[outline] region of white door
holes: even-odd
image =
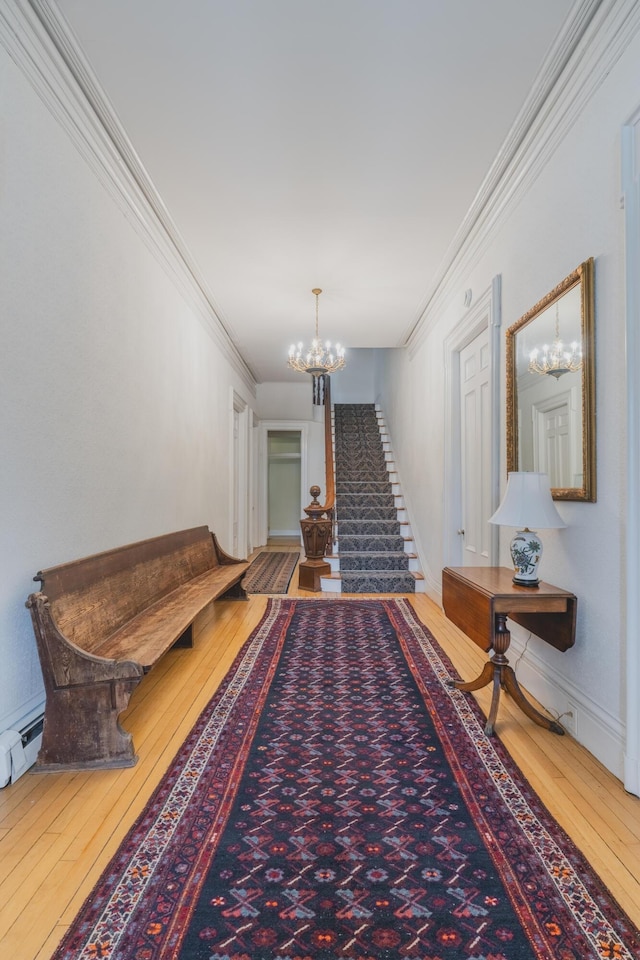
[[[533,404],[531,410],[533,437],[533,469],[549,474],[551,488],[565,488],[582,485],[583,477],[581,443],[575,439],[581,437],[582,423],[575,387]]]
[[[568,402],[564,401],[545,411],[535,411],[536,419],[534,426],[534,435],[537,441],[535,449],[534,470],[548,474],[552,488],[562,488],[570,485],[572,477],[570,439],[570,419]]]
[[[488,566],[491,562],[491,532],[488,520],[492,513],[491,492],[491,402],[489,332],[486,328],[479,335],[460,351],[460,433],[461,497],[462,503],[460,536],[462,540],[462,565],[467,566]]]

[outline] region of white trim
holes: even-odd
[[[462,503],[460,452],[460,352],[484,330],[489,328],[489,375],[491,414],[490,488],[492,509],[498,508],[500,492],[500,338],[501,316],[501,277],[498,275],[465,316],[444,340],[444,363],[445,371],[444,394],[444,445],[443,554],[443,566],[459,566],[462,562],[462,544],[460,535]],[[500,532],[493,525],[491,531],[489,565],[497,565]]]
[[[547,57],[524,105],[447,252],[432,286],[419,307],[414,323],[399,344],[407,346],[411,358],[441,315],[441,309],[453,292],[460,287],[485,252],[493,235],[542,171],[640,28],[640,3],[636,0],[577,0]]]
[[[44,104],[65,132],[156,259],[190,305],[197,317],[251,393],[255,397],[256,379],[237,349],[221,310],[215,301],[150,178],[118,120],[112,107],[79,47],[55,0],[13,0],[8,4],[0,4],[0,42],[34,88]]]
[[[269,465],[268,448],[268,432],[273,431],[300,432],[301,440],[301,510],[309,499],[308,462],[308,421],[270,421],[264,420],[259,423],[259,475],[258,479],[259,489],[258,531],[260,543],[255,546],[266,545],[269,536],[268,523],[268,469]],[[302,542],[301,529],[299,533]]]
[[[517,676],[524,689],[543,705],[552,716],[557,717],[566,731],[580,743],[588,746],[588,750],[615,775],[623,778],[624,730],[622,721],[574,686],[567,678],[556,672],[551,674],[548,663],[536,654],[534,642],[527,647],[523,638],[528,636],[528,632],[512,621],[508,621],[511,637],[509,659],[512,666],[517,669]]]
[[[640,368],[640,109],[623,128],[621,136],[622,158],[622,187],[624,202],[626,311],[627,429],[626,570],[626,738],[624,757],[624,785],[628,791],[640,796],[640,532],[640,392],[637,373]]]
[[[230,439],[229,462],[230,489],[229,494],[229,533],[230,553],[243,559],[249,552],[248,514],[249,510],[249,408],[245,400],[230,387]],[[235,455],[235,413],[238,414],[237,462]],[[237,539],[234,535],[234,524],[237,519]]]
[[[258,542],[259,488],[258,468],[259,462],[259,420],[254,410],[249,407],[248,433],[249,453],[249,506],[248,529],[249,534],[248,553],[252,553]]]

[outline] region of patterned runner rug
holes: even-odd
[[[300,550],[296,551],[262,551],[252,562],[242,582],[243,587],[247,593],[258,594],[286,594],[290,580],[300,557]]]
[[[133,960],[333,960],[337,958],[441,960],[632,960],[640,955],[640,938],[586,863],[519,774],[498,739],[484,736],[484,720],[470,696],[445,686],[453,667],[405,600],[273,600],[221,687],[199,720],[146,809],[106,871],[55,957]]]

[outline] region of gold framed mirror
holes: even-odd
[[[594,262],[592,258],[583,263],[506,331],[507,470],[544,472],[548,474],[554,499],[563,500],[596,501],[596,487],[594,308]]]

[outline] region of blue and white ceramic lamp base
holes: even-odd
[[[536,532],[527,528],[517,531],[510,545],[510,549],[514,570],[513,582],[517,585],[534,587],[539,584],[537,572],[543,549],[541,541]]]

